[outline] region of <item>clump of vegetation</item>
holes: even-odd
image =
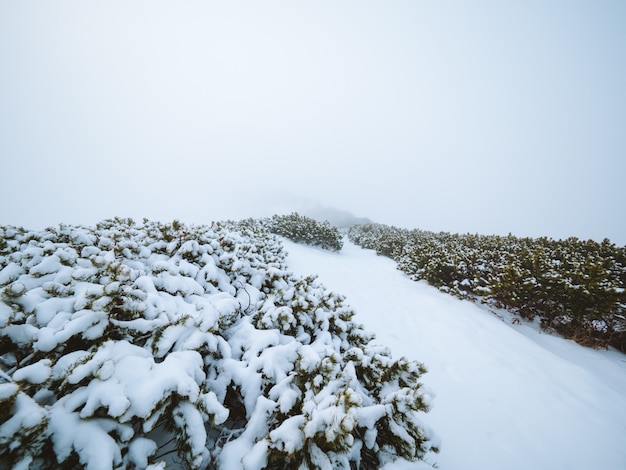
[[[487,302],[514,312],[527,319],[539,318],[543,329],[553,330],[584,345],[596,348],[612,346],[626,353],[626,247],[615,246],[607,239],[600,243],[590,240],[585,241],[574,238],[555,240],[547,238],[520,238],[512,236],[490,236],[467,234],[436,233],[419,230],[409,230],[377,224],[353,226],[349,232],[350,241],[396,260],[400,269],[416,280],[424,279],[434,286],[459,297]]]
[[[429,409],[429,397],[419,382],[425,368],[417,362],[392,358],[389,349],[373,344],[373,336],[352,320],[354,313],[341,296],[324,288],[312,277],[299,277],[288,272],[281,240],[253,219],[194,227],[175,221],[168,224],[117,218],[100,222],[95,228],[64,225],[39,232],[0,226],[0,467],[29,469],[85,468],[128,468],[157,470],[169,466],[194,469],[217,468],[376,468],[399,457],[416,460],[437,449],[428,428],[421,423],[421,415]]]
[[[340,251],[343,245],[342,236],[338,228],[334,227],[327,221],[319,222],[312,218],[300,215],[296,212],[286,215],[275,215],[267,221],[267,225],[270,231],[274,233],[285,237],[297,243],[302,243],[314,246],[318,246],[324,249],[335,251]]]

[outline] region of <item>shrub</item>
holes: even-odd
[[[299,215],[298,213],[293,213],[289,215],[274,215],[268,222],[269,230],[274,233],[287,238],[297,243],[302,243],[314,246],[318,246],[324,249],[335,251],[339,251],[343,245],[342,236],[338,229],[326,221],[320,222],[308,217]]]
[[[372,344],[373,336],[352,320],[354,314],[341,297],[309,278],[288,274],[280,241],[253,221],[217,223],[210,226],[188,227],[178,222],[167,224],[145,221],[141,226],[129,219],[111,219],[94,228],[62,226],[35,233],[3,226],[0,265],[0,462],[1,468],[135,468],[155,470],[171,463],[180,468],[352,468],[376,468],[395,458],[421,459],[433,446],[429,430],[420,421],[420,414],[428,410],[428,395],[421,390],[420,378],[425,370],[422,364],[392,357],[388,349]]]

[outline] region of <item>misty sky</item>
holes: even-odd
[[[626,3],[622,0],[334,1],[18,1],[0,0],[0,223],[36,229],[60,223],[89,224],[115,216],[195,223],[264,215],[315,201],[387,224],[427,230],[604,239],[626,245]]]

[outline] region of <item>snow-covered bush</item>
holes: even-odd
[[[268,228],[272,232],[285,237],[297,243],[302,243],[314,246],[318,246],[324,249],[339,251],[343,245],[342,236],[338,228],[334,227],[328,221],[319,222],[314,219],[294,212],[288,215],[275,215],[266,221]]]
[[[157,470],[163,468],[375,468],[394,458],[421,459],[428,450],[436,451],[429,432],[419,419],[428,408],[428,395],[421,390],[420,377],[424,370],[421,364],[391,357],[389,350],[372,342],[372,336],[352,320],[353,313],[342,297],[325,289],[311,277],[300,278],[288,272],[280,241],[253,221],[197,227],[144,221],[140,226],[129,219],[110,219],[93,228],[62,226],[32,233],[11,227],[0,227],[0,468],[84,468],[93,469],[132,468]]]

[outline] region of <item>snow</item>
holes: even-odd
[[[302,433],[302,429],[305,423],[305,417],[302,415],[296,415],[284,420],[279,427],[270,432],[270,436],[273,442],[277,443],[280,449],[285,451],[290,454],[297,450],[304,439]]]
[[[242,468],[242,459],[247,457],[247,461],[243,464],[245,468],[256,468],[261,469],[266,463],[266,452],[259,452],[259,448],[253,451],[255,437],[261,435],[267,434],[267,419],[270,414],[273,413],[276,406],[274,402],[262,396],[259,396],[253,409],[248,425],[240,437],[227,443],[224,447],[219,458],[221,468],[236,469]],[[261,447],[265,446],[262,440],[256,445]]]
[[[115,442],[103,428],[97,420],[81,420],[78,415],[61,406],[51,408],[49,425],[51,432],[55,453],[63,458],[67,457],[73,449],[78,453],[81,464],[85,465],[88,470],[104,470],[113,468],[121,463],[121,457],[119,449]]]
[[[33,384],[42,384],[49,378],[52,372],[51,366],[51,361],[48,359],[43,359],[35,363],[17,370],[13,374],[13,379],[19,382],[24,381]]]
[[[209,453],[205,446],[207,437],[203,419],[200,413],[196,407],[187,402],[183,402],[178,405],[174,411],[174,420],[179,429],[189,438],[191,448],[190,451],[193,458],[191,463],[194,468],[200,468]]]
[[[315,272],[325,286],[346,296],[348,302],[356,311],[355,319],[376,334],[376,342],[390,347],[394,357],[402,356],[425,363],[429,372],[422,377],[425,387],[434,394],[432,411],[420,417],[441,439],[440,454],[427,454],[425,463],[398,462],[385,466],[387,470],[430,468],[428,464],[435,464],[441,469],[513,470],[546,469],[588,470],[593,468],[626,469],[626,356],[616,351],[594,351],[558,337],[541,333],[533,324],[513,324],[505,311],[490,312],[486,306],[456,299],[420,282],[411,281],[395,267],[395,262],[346,242],[338,254],[285,241],[289,267],[296,274],[307,275]]]
[[[37,264],[30,269],[29,274],[37,276],[43,276],[43,275],[56,273],[60,271],[62,267],[59,257],[55,255],[51,255],[53,256],[46,257]]]
[[[148,456],[153,455],[157,449],[155,442],[149,439],[141,437],[136,438],[130,443],[129,448],[128,457],[129,461],[139,468],[146,468],[148,464]]]
[[[16,281],[23,272],[23,269],[17,264],[12,262],[7,265],[4,269],[0,270],[0,285],[5,285],[13,281]]]
[[[45,412],[34,400],[23,393],[17,393],[15,396],[15,407],[18,411],[8,419],[3,418],[3,422],[0,425],[0,446],[4,446],[8,445],[11,448],[16,448],[20,441],[19,434],[23,433],[24,429],[32,429],[40,425],[45,419]],[[12,384],[3,384],[0,388],[0,396],[6,395],[6,392],[15,392],[6,386]]]

